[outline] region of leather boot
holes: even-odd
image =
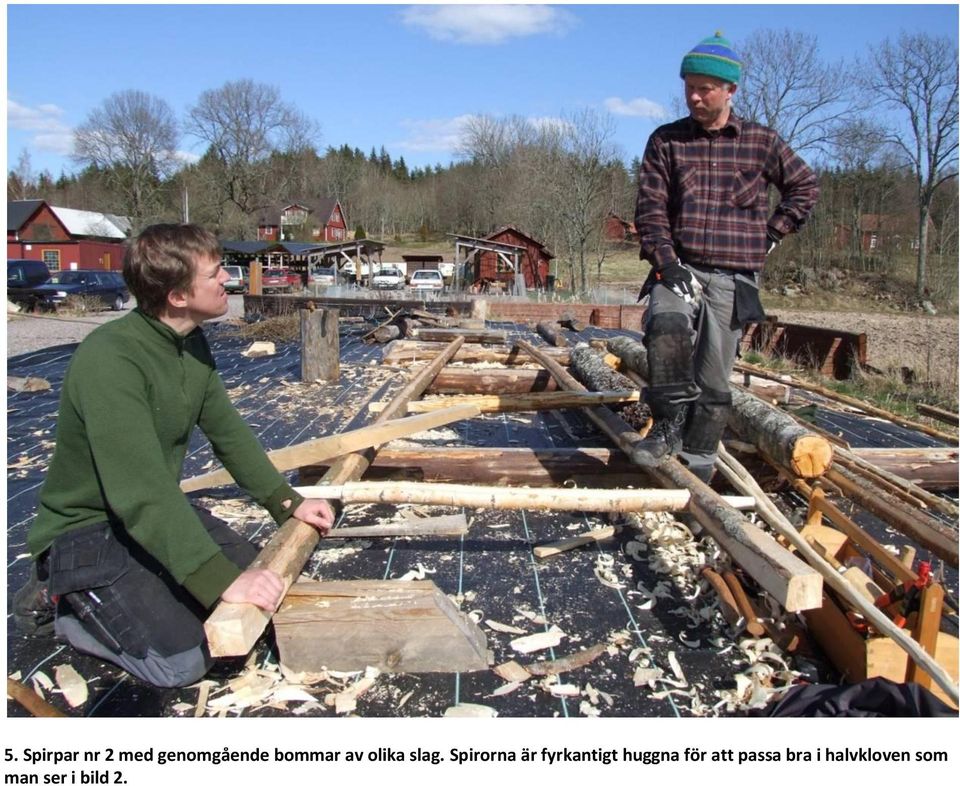
[[[682,436],[687,410],[687,405],[663,407],[659,414],[655,413],[655,420],[651,429],[645,438],[636,444],[632,452],[633,461],[639,466],[647,468],[655,468],[661,464],[670,457],[676,455],[682,447]]]

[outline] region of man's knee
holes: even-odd
[[[695,381],[694,359],[695,335],[688,315],[674,312],[655,313],[647,323],[643,341],[648,353],[649,381],[648,398],[652,406],[659,398],[677,404],[689,401],[696,397],[699,390]]]

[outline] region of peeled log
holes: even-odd
[[[731,389],[732,405],[727,424],[745,440],[757,445],[762,451],[779,463],[790,468],[798,476],[806,478],[818,478],[828,470],[832,461],[833,451],[829,441],[798,424],[790,417],[749,393],[735,387]],[[640,343],[628,338],[618,337],[607,342],[608,350],[622,359],[627,367],[646,378],[648,373],[646,350]]]

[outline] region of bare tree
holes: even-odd
[[[286,180],[274,169],[270,172],[270,158],[274,152],[298,154],[314,143],[318,130],[316,124],[294,107],[282,101],[279,91],[274,87],[247,80],[238,80],[201,93],[196,105],[190,109],[186,126],[187,131],[208,144],[210,152],[219,164],[223,199],[232,204],[248,217],[267,207],[286,189]],[[274,164],[289,163],[297,159],[295,155],[276,158]],[[269,183],[275,193],[267,194]]]
[[[118,191],[135,232],[154,214],[164,181],[177,167],[176,151],[179,135],[178,126],[173,111],[164,100],[141,91],[128,90],[113,94],[103,101],[74,132],[74,159],[82,164],[95,166],[105,173],[109,182]]]
[[[611,177],[611,166],[617,158],[617,151],[612,142],[613,124],[609,116],[586,108],[564,118],[558,130],[560,146],[550,178],[556,198],[555,205],[561,220],[572,268],[574,290],[583,292],[587,289],[588,273],[587,251],[591,241],[602,229],[603,217],[608,208]]]
[[[835,126],[854,110],[850,100],[850,80],[842,62],[828,65],[821,61],[816,37],[790,30],[778,31],[763,29],[752,34],[742,46],[743,76],[735,101],[738,113],[746,119],[756,121],[776,130],[795,151],[814,150],[823,151],[830,143]]]
[[[861,69],[863,86],[881,101],[898,109],[899,126],[891,130],[888,137],[908,159],[915,178],[918,210],[918,237],[916,291],[918,298],[926,300],[929,215],[934,196],[941,185],[957,175],[958,125],[958,48],[947,38],[903,33],[895,44],[888,39],[871,50],[867,65]]]
[[[32,168],[31,157],[27,150],[23,149],[18,158],[16,169],[10,172],[8,178],[8,199],[15,200],[25,200],[30,198],[36,187],[35,177]]]

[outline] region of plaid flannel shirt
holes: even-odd
[[[791,150],[775,131],[758,124],[745,121],[731,113],[728,123],[718,131],[710,133],[689,117],[658,128],[648,141],[640,173],[635,219],[641,242],[641,255],[658,269],[678,258],[684,263],[744,271],[761,271],[765,263],[769,233],[777,239],[800,228],[813,208],[819,195],[816,177],[804,161]],[[780,191],[781,200],[768,219],[768,187],[772,184]]]

